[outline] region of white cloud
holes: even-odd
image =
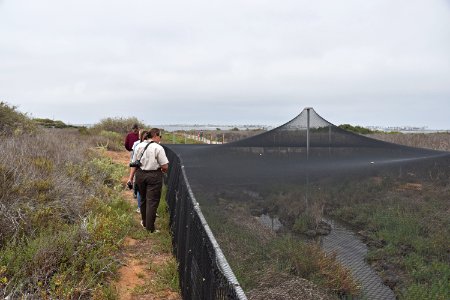
[[[105,117],[117,115],[134,115],[149,123],[253,123],[282,124],[306,106],[312,106],[329,121],[336,123],[348,123],[397,125],[418,123],[437,128],[450,128],[446,114],[450,107],[450,7],[448,1],[431,0],[397,1],[380,0],[364,2],[354,0],[286,1],[161,1],[135,0],[131,1],[43,0],[7,0],[0,3],[0,98],[38,116],[50,116],[74,123],[91,123]],[[434,113],[429,118],[421,112],[424,102]],[[158,107],[161,111],[156,113],[146,107]]]

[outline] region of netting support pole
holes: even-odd
[[[307,145],[306,149],[307,159],[307,163],[309,160],[310,140],[310,110],[313,109],[309,107],[304,109],[308,110],[307,111],[307,135],[306,139],[307,139],[306,143]],[[308,208],[309,203],[308,199],[309,189],[309,164],[307,167],[306,180],[306,184],[305,199],[306,207]]]
[[[307,112],[307,138],[306,136],[307,142],[306,140],[307,144],[306,150],[307,156],[307,160],[309,159],[309,155],[310,141],[310,112],[311,108],[306,108]]]
[[[329,142],[329,157],[331,157],[331,125],[329,125],[329,138],[328,136]]]

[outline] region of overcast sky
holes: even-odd
[[[73,124],[97,123],[101,118],[134,116],[148,124],[248,124],[279,125],[293,118],[305,107],[312,107],[327,120],[335,124],[400,126],[427,126],[431,129],[450,129],[450,0],[316,0],[312,1],[300,0],[222,0],[159,1],[147,0],[0,0],[0,99],[35,117],[49,118]]]

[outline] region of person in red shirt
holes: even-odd
[[[132,161],[133,151],[133,147],[134,143],[140,139],[139,134],[139,128],[138,124],[133,124],[131,132],[127,134],[124,145],[126,149],[126,150],[130,151],[130,162]],[[130,187],[133,188],[133,197],[136,198],[137,198],[137,187],[135,186]]]
[[[138,124],[134,124],[130,133],[128,133],[125,139],[125,143],[124,143],[126,150],[127,150],[131,152],[134,150],[132,148],[135,141],[139,140],[139,128]]]

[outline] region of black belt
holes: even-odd
[[[159,172],[162,170],[159,168],[155,170],[149,170],[140,169],[138,170],[142,171],[146,173],[153,172]]]

